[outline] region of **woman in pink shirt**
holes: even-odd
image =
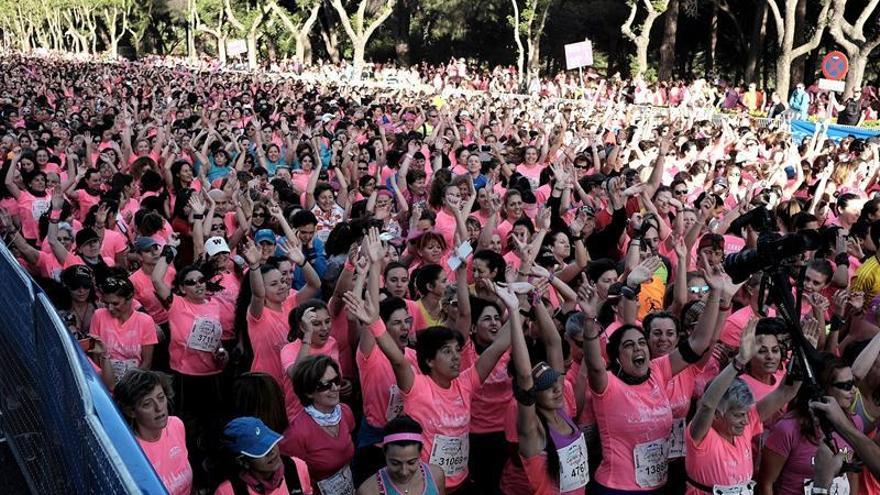
[[[511,327],[512,355],[516,372],[514,386],[514,395],[518,403],[517,429],[519,454],[534,495],[568,494],[584,494],[589,478],[589,471],[586,442],[583,434],[565,410],[563,391],[564,374],[542,361],[532,368],[523,332],[518,297],[507,289],[496,289],[496,293],[504,302],[509,312],[509,323]],[[561,361],[560,352],[556,360]]]
[[[328,356],[338,363],[339,357],[339,349],[336,339],[331,336],[333,321],[326,305],[322,300],[313,299],[302,303],[289,313],[288,320],[289,330],[287,336],[288,343],[281,348],[280,355],[281,370],[283,374],[283,386],[288,417],[291,421],[298,415],[302,408],[291,382],[291,375],[293,370],[298,362],[308,356],[321,354]]]
[[[746,366],[747,373],[742,378],[748,385],[755,397],[756,402],[760,400],[779,386],[785,375],[785,370],[780,366],[782,361],[782,351],[776,334],[784,331],[781,322],[773,318],[762,318],[758,327],[756,336],[757,350]]]
[[[371,326],[378,318],[378,306],[375,301],[368,301],[369,310],[364,309],[365,304],[363,300],[349,292],[344,299],[363,324],[370,325],[378,345],[391,363],[398,386],[403,396],[405,413],[425,427],[425,448],[422,452],[422,460],[440,466],[446,475],[447,490],[453,492],[466,483],[468,476],[469,446],[468,435],[471,407],[471,398],[474,392],[487,378],[509,345],[509,333],[505,330],[480,356],[474,365],[464,371],[460,372],[461,348],[464,342],[461,334],[445,327],[434,326],[426,329],[417,336],[416,349],[418,364],[421,374],[415,373],[404,354],[385,329]]]
[[[307,356],[295,365],[292,375],[293,386],[298,398],[304,409],[291,422],[280,445],[282,454],[295,456],[306,460],[315,493],[326,495],[353,495],[355,489],[349,464],[354,454],[354,446],[351,436],[356,426],[354,416],[348,405],[340,403],[341,374],[337,363],[327,355]]]
[[[156,324],[148,314],[134,311],[132,306],[134,288],[129,280],[111,275],[97,285],[105,308],[96,309],[91,321],[90,333],[103,341],[109,354],[110,363],[118,380],[129,370],[135,368],[150,369],[152,363],[153,349],[158,340]]]
[[[22,234],[28,241],[36,241],[39,236],[38,222],[40,217],[50,209],[50,197],[46,189],[46,173],[37,170],[30,172],[21,171],[21,180],[24,185],[23,191],[15,181],[15,175],[21,155],[16,155],[6,173],[5,182],[6,188],[18,204],[17,212],[22,230]]]
[[[629,324],[623,325],[608,338],[607,348],[608,362],[603,358],[599,339],[603,331],[595,318],[597,314],[598,292],[594,286],[584,286],[580,292],[581,308],[587,315],[587,328],[584,332],[584,352],[590,389],[593,394],[593,404],[602,445],[603,458],[595,476],[597,494],[643,493],[658,494],[665,493],[668,464],[668,440],[673,424],[672,411],[666,386],[672,378],[700,359],[713,343],[713,334],[711,325],[700,327],[673,351],[664,356],[651,360],[648,338],[642,328]],[[628,276],[628,285],[648,280],[653,272],[648,265],[640,264]],[[712,273],[719,287],[731,282],[717,266]],[[627,297],[621,304],[638,304]]]
[[[170,383],[160,373],[132,368],[119,382],[114,389],[114,397],[123,415],[127,418],[137,440],[168,491],[172,495],[190,495],[192,488],[193,474],[188,457],[184,426],[181,420],[174,416],[169,416],[168,403],[172,396]]]
[[[688,483],[686,495],[700,495],[706,493],[742,493],[736,490],[746,489],[749,494],[754,484],[752,480],[753,466],[752,437],[763,432],[762,422],[773,416],[786,402],[794,397],[800,386],[800,382],[778,388],[757,403],[745,382],[736,378],[745,372],[745,367],[757,350],[755,331],[758,321],[753,318],[744,330],[738,354],[709,385],[700,400],[695,414],[686,431],[686,446],[688,453],[686,464]]]
[[[173,291],[165,281],[165,274],[175,253],[172,247],[166,245],[154,268],[151,277],[156,294],[168,312],[170,335],[169,344],[170,368],[176,373],[179,409],[185,420],[190,420],[189,414],[196,418],[210,418],[220,409],[223,400],[221,374],[228,360],[228,353],[221,345],[222,328],[220,324],[220,310],[208,291],[205,274],[196,266],[188,266],[181,269],[175,278]]]
[[[804,387],[792,403],[791,410],[780,419],[770,430],[765,442],[761,458],[761,466],[758,473],[756,493],[760,495],[798,495],[804,492],[805,484],[813,478],[813,462],[819,442],[824,440],[817,435],[813,412],[809,410],[808,403],[811,399],[810,391]],[[852,370],[840,359],[826,353],[821,359],[822,365],[817,377],[824,390],[823,396],[833,397],[844,411],[850,411],[856,395],[855,382]],[[835,490],[839,493],[859,493],[860,474],[851,472],[834,479]],[[839,434],[834,433],[833,438],[838,447],[853,450]],[[854,414],[849,417],[859,430],[863,430],[861,417]]]

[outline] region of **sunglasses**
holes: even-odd
[[[682,190],[675,190],[674,193],[676,195],[685,195],[689,192],[685,189],[680,189]]]
[[[205,278],[203,277],[193,279],[189,279],[182,281],[182,284],[190,287],[205,283]]]
[[[71,290],[87,289],[92,290],[93,286],[91,282],[83,281],[74,281],[67,287]]]
[[[704,294],[709,292],[711,288],[707,285],[702,285],[704,286],[692,286],[688,287],[689,292],[691,293],[698,294],[702,293]]]
[[[855,386],[854,380],[847,381],[841,382],[836,382],[832,383],[832,386],[840,390],[845,391],[851,391]]]
[[[315,392],[323,392],[331,390],[334,386],[339,387],[341,386],[341,379],[338,375],[332,379],[328,381],[318,381],[318,382],[315,388]]]

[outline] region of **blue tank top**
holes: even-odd
[[[382,468],[376,475],[379,493],[385,495],[404,495],[398,490],[397,490],[387,472],[387,468]],[[422,462],[420,468],[421,474],[425,484],[425,488],[421,495],[440,495],[428,464]]]

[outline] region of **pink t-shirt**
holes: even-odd
[[[655,489],[665,485],[667,469],[667,440],[671,431],[673,420],[672,412],[666,390],[666,384],[673,377],[668,355],[650,362],[650,378],[640,385],[627,385],[612,373],[607,373],[607,386],[603,394],[593,392],[593,404],[602,446],[603,458],[594,478],[604,486],[612,489],[633,491]]]
[[[214,293],[212,297],[215,299],[221,310],[220,315],[220,322],[222,329],[222,340],[227,341],[235,338],[235,307],[238,295],[240,291],[241,282],[236,274],[230,271],[223,271],[220,277],[219,282],[223,288],[218,292]]]
[[[264,372],[272,376],[278,382],[279,386],[283,385],[283,374],[281,364],[281,358],[282,348],[288,343],[287,338],[289,332],[288,315],[295,302],[288,299],[278,311],[264,306],[260,318],[254,317],[248,309],[247,313],[248,335],[253,351],[253,360],[251,368],[251,372]]]
[[[188,452],[186,446],[184,425],[178,417],[169,416],[166,427],[157,441],[152,442],[137,438],[138,442],[168,491],[172,495],[189,495],[192,488],[192,470],[188,458]]]
[[[778,495],[799,495],[804,493],[804,481],[812,479],[814,474],[813,459],[817,450],[817,444],[802,435],[799,421],[792,413],[788,413],[779,420],[770,430],[763,447],[787,459],[779,476],[774,485],[774,493]],[[835,432],[831,435],[839,448],[847,448],[852,452],[852,448],[844,438]],[[856,415],[851,418],[860,432],[863,426],[861,418]]]
[[[109,229],[105,229],[100,251],[100,255],[107,265],[112,267],[116,265],[115,255],[125,252],[128,248],[128,242],[124,235],[117,231]]]
[[[94,312],[90,325],[90,334],[101,339],[106,348],[117,379],[121,378],[127,370],[142,366],[142,346],[158,344],[158,340],[155,323],[151,317],[145,313],[135,311],[125,322],[121,322],[112,316],[106,308],[99,308]]]
[[[292,421],[302,410],[303,408],[294,391],[290,377],[293,368],[302,345],[301,338],[294,341],[295,342],[288,343],[281,348],[280,355],[280,361],[283,381],[282,385],[285,395],[285,403],[288,419]],[[309,347],[308,356],[321,354],[328,355],[338,363],[339,355],[338,347],[334,338],[331,335],[321,348]]]
[[[512,380],[507,371],[507,367],[510,360],[510,352],[505,352],[483,383],[473,394],[471,405],[471,417],[470,432],[475,433],[487,433],[504,431],[505,412],[509,403],[513,401],[512,386]],[[461,367],[467,368],[475,364],[478,358],[473,342],[469,340],[462,349],[461,358]]]
[[[85,218],[90,208],[100,202],[100,195],[93,195],[89,193],[84,189],[79,189],[74,191],[72,197],[79,205],[75,216],[81,223]]]
[[[741,377],[749,387],[754,397],[755,403],[761,400],[778,387],[784,379],[786,373],[784,369],[781,369],[772,375],[771,383],[767,384],[754,378],[749,374],[744,374]]]
[[[469,429],[471,413],[471,399],[475,390],[480,386],[479,374],[473,366],[464,371],[454,380],[448,389],[442,388],[427,375],[416,373],[411,391],[402,391],[405,413],[417,421],[424,429],[424,443],[421,456],[423,461],[439,466],[446,475],[446,487],[449,492],[464,483],[468,473],[469,445]]]
[[[135,290],[134,299],[140,303],[148,314],[152,316],[155,322],[160,325],[168,322],[168,312],[158,299],[150,276],[141,269],[131,274],[129,278],[133,285]],[[173,266],[169,266],[165,276],[164,282],[170,287],[176,275],[176,271]]]
[[[307,461],[312,486],[317,492],[318,482],[327,479],[341,470],[347,468],[354,455],[354,444],[351,437],[356,425],[354,416],[348,405],[341,403],[342,417],[338,426],[338,434],[333,436],[320,426],[304,411],[300,412],[291,422],[278,446],[283,455],[295,456]]]
[[[199,376],[212,375],[222,372],[222,368],[214,358],[213,354],[220,346],[222,331],[219,320],[220,308],[211,298],[200,304],[194,303],[181,296],[174,296],[171,305],[168,309],[170,332],[169,352],[170,356],[170,368],[182,374]]]
[[[22,229],[21,234],[27,239],[37,239],[39,235],[38,221],[41,215],[49,210],[51,198],[48,194],[42,197],[37,197],[33,195],[28,191],[22,190],[17,201],[18,205],[18,214]]]
[[[356,355],[357,368],[360,376],[360,383],[363,399],[364,414],[368,424],[377,428],[383,427],[389,420],[399,416],[403,411],[403,398],[397,385],[392,366],[385,355],[375,345],[370,353],[365,355],[359,348]],[[414,373],[419,373],[415,350],[407,347],[404,351],[404,355],[413,368]]]
[[[454,237],[457,227],[455,217],[445,212],[446,211],[442,209],[436,213],[435,224],[434,230],[442,235],[446,243],[446,248],[444,252],[452,250],[455,246],[454,241]]]
[[[685,462],[688,477],[706,486],[722,485],[726,486],[746,483],[752,479],[753,469],[752,437],[758,435],[764,430],[756,407],[754,404],[749,411],[749,422],[742,435],[735,437],[733,444],[717,433],[714,428],[710,428],[704,439],[699,443],[695,442],[690,433],[690,428],[687,428],[685,434],[688,453]],[[704,495],[704,492],[688,484],[685,495]]]

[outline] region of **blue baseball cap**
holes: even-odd
[[[233,453],[257,459],[266,456],[271,450],[276,445],[281,441],[282,436],[265,425],[260,419],[253,417],[239,417],[229,422],[224,429],[223,440],[224,446]]]
[[[276,237],[274,232],[270,229],[261,229],[256,232],[255,237],[255,241],[258,245],[262,242],[269,242],[276,243]]]

